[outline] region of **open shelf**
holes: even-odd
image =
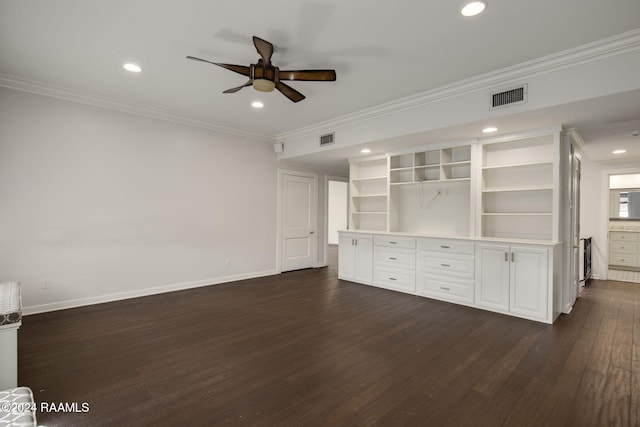
[[[552,240],[554,213],[554,135],[547,135],[538,137],[484,144],[483,146],[482,179],[481,199],[482,235],[486,237],[496,237],[541,240]]]

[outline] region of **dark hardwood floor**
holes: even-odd
[[[356,425],[485,426],[640,426],[640,286],[633,283],[592,281],[568,317],[564,315],[552,326],[338,280],[335,264],[336,252],[332,247],[332,267],[298,271],[275,276],[25,317],[19,333],[19,383],[31,387],[38,402],[88,402],[87,413],[38,413],[39,424],[49,426],[203,426],[236,425],[284,426],[291,425],[328,426]]]

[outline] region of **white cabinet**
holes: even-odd
[[[374,274],[373,281],[374,285],[388,289],[411,293],[415,293],[415,263],[416,259],[415,244],[415,238],[389,235],[376,235],[374,238]]]
[[[474,280],[475,276],[474,259],[475,242],[440,239],[425,239],[418,240],[418,277],[417,294],[447,301],[472,305],[474,301]]]
[[[477,277],[476,304],[481,307],[496,311],[508,313],[529,319],[543,321],[551,323],[553,309],[549,303],[551,262],[550,249],[543,246],[538,246],[487,244],[483,243],[477,245]]]
[[[354,233],[347,233],[341,232],[339,239],[339,278],[342,279],[367,284],[371,284],[373,280],[373,235]]]
[[[635,270],[640,268],[640,233],[636,232],[612,231],[609,235],[609,265],[620,269]]]

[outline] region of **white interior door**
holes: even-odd
[[[281,254],[281,271],[287,271],[313,267],[316,263],[317,243],[317,176],[291,172],[284,172],[282,176],[281,184],[282,204],[282,231]]]

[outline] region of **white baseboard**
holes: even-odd
[[[279,273],[275,270],[266,270],[266,271],[247,273],[204,280],[196,281],[142,289],[131,291],[63,301],[40,305],[23,307],[22,312],[23,316],[78,307],[146,296],[181,290],[207,286],[249,279],[274,275]]]

